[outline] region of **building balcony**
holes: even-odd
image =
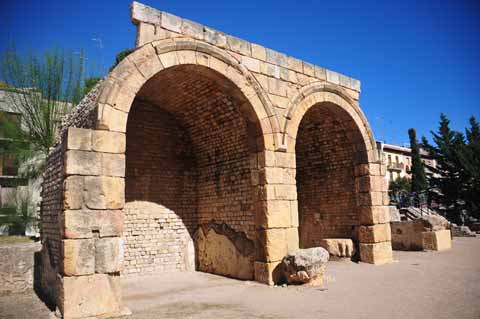
[[[403,163],[388,163],[387,165],[387,169],[390,170],[400,171],[404,170],[405,166]]]

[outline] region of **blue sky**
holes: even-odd
[[[143,0],[145,4],[189,19],[228,33],[362,80],[361,105],[377,138],[392,143],[402,144],[408,141],[407,128],[414,127],[419,135],[430,136],[429,131],[437,129],[440,111],[446,113],[454,129],[463,130],[468,124],[468,117],[474,115],[480,120],[480,0],[389,1],[353,0],[319,1],[261,1],[255,0],[229,1]],[[95,74],[108,69],[113,62],[115,54],[125,48],[134,46],[135,28],[129,17],[129,6],[131,1],[117,0],[48,1],[0,0],[0,48],[1,52],[12,39],[19,50],[40,52],[56,46],[77,52],[83,49],[86,53],[90,74]],[[103,47],[99,48],[93,38],[101,38]]]

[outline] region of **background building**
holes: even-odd
[[[382,142],[377,142],[377,146],[382,154],[382,157],[387,167],[387,171],[385,178],[391,181],[395,180],[401,177],[411,178],[411,170],[412,162],[411,149],[409,148],[391,144],[387,144]],[[427,175],[433,174],[432,169],[436,168],[437,164],[435,160],[424,150],[420,148],[420,153],[422,161],[425,165]]]
[[[0,88],[0,207],[6,204],[11,198],[15,190],[18,186],[26,185],[27,181],[23,179],[19,176],[19,168],[15,157],[2,151],[7,145],[13,141],[6,135],[1,124],[6,120],[12,121],[21,124],[22,119],[22,115],[14,111],[8,100],[7,95],[6,88]]]

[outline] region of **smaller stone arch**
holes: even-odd
[[[337,86],[326,84],[322,82],[315,82],[303,87],[296,96],[291,99],[286,112],[286,119],[283,126],[282,144],[290,150],[295,149],[295,139],[301,121],[308,110],[312,107],[320,103],[329,102],[336,105],[349,114],[356,124],[360,131],[365,145],[365,149],[368,153],[368,162],[373,162],[378,161],[378,155],[376,151],[372,151],[376,148],[375,140],[373,134],[366,118],[359,106],[345,91]]]
[[[340,88],[322,83],[312,83],[301,90],[291,101],[287,110],[283,131],[282,141],[289,153],[295,153],[296,161],[296,181],[299,216],[299,235],[300,247],[304,248],[322,245],[325,239],[338,238],[350,238],[360,251],[360,260],[372,263],[382,263],[391,261],[390,228],[386,218],[386,206],[388,202],[386,195],[386,184],[384,180],[373,134],[365,117],[358,104],[345,92]]]

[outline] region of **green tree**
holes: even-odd
[[[416,131],[411,127],[408,131],[408,136],[409,134],[411,152],[412,160],[411,172],[412,176],[411,185],[411,191],[419,194],[427,189],[428,185],[426,177],[424,165],[421,159],[420,150],[416,136]]]
[[[423,146],[437,163],[437,167],[430,179],[430,190],[429,195],[431,199],[440,204],[446,209],[447,217],[450,221],[459,223],[462,210],[465,208],[465,200],[464,196],[466,192],[467,178],[459,155],[465,146],[465,140],[461,133],[451,130],[449,126],[449,120],[443,112],[440,116],[440,123],[438,132],[431,132],[435,145],[431,145],[425,137],[421,138]]]
[[[95,86],[100,80],[100,78],[98,77],[90,77],[85,79],[85,85],[83,91],[83,96],[87,95]]]
[[[127,56],[135,50],[136,49],[132,49],[128,48],[119,52],[116,56],[115,63],[110,67],[109,71],[111,71]]]
[[[467,144],[463,147],[459,153],[459,159],[464,169],[467,181],[467,185],[464,197],[469,211],[478,218],[480,218],[480,126],[476,118],[472,116],[469,121],[470,123],[470,128],[466,130]]]
[[[397,202],[399,203],[403,201],[403,199],[407,197],[410,192],[411,186],[411,180],[406,177],[401,177],[396,179],[389,182],[389,193],[390,197],[393,202]]]
[[[46,156],[55,141],[57,129],[63,116],[70,111],[71,107],[79,102],[82,96],[83,87],[82,83],[83,75],[83,53],[76,59],[71,52],[66,52],[56,49],[48,51],[41,55],[30,54],[25,56],[20,55],[15,48],[11,47],[5,51],[0,62],[1,76],[9,89],[4,89],[8,103],[12,110],[22,115],[21,126],[14,123],[3,123],[3,129],[16,138],[28,144],[28,153],[23,147],[20,152]]]

